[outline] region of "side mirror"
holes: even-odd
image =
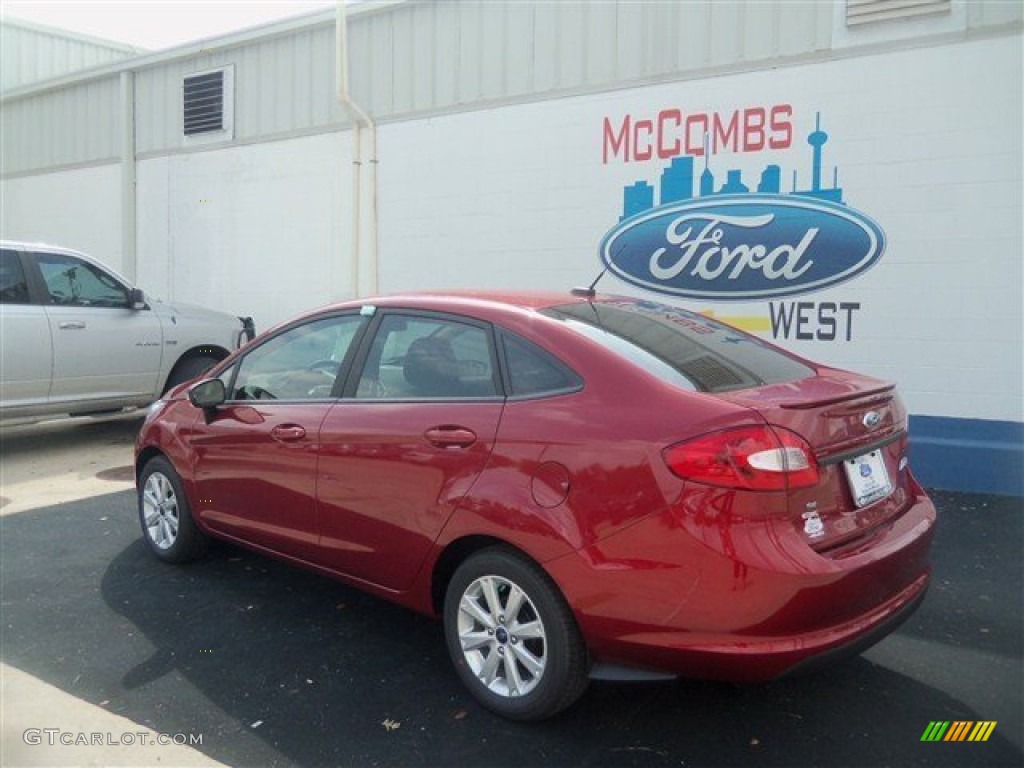
[[[135,310],[141,310],[146,308],[146,301],[144,293],[140,288],[133,288],[129,290],[128,303],[129,308]]]
[[[226,389],[223,381],[219,379],[208,379],[197,383],[188,390],[188,396],[191,403],[195,406],[204,410],[212,410],[226,402]]]

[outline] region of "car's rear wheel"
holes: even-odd
[[[164,457],[155,457],[147,463],[140,478],[138,497],[139,516],[144,538],[151,551],[160,559],[166,562],[179,563],[194,559],[204,553],[208,545],[208,539],[196,526],[192,517],[190,507],[179,477],[171,464]]]
[[[474,696],[488,709],[513,720],[537,720],[549,717],[574,703],[587,687],[587,655],[582,638],[564,598],[546,574],[537,565],[506,549],[487,549],[470,557],[456,570],[447,589],[444,611],[445,633],[450,655],[459,675]]]

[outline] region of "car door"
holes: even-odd
[[[28,280],[19,252],[12,249],[2,249],[0,253],[0,365],[0,408],[5,416],[29,415],[33,409],[43,407],[49,398],[52,366],[52,349],[49,322],[43,306],[32,301]]]
[[[144,402],[155,395],[162,354],[162,333],[160,319],[150,309],[134,309],[130,306],[129,288],[108,272],[84,259],[65,253],[36,252],[29,255],[45,289],[44,301],[53,345],[53,381],[50,390],[50,402],[106,402],[111,404]]]
[[[319,537],[315,500],[316,463],[320,425],[333,403],[339,374],[345,372],[355,339],[366,321],[357,314],[342,314],[303,321],[288,327],[248,351],[236,364],[222,374],[228,393],[228,402],[201,418],[189,439],[194,452],[197,513],[207,525],[229,536],[299,559],[314,561]]]
[[[346,396],[331,407],[320,429],[318,502],[320,511],[322,565],[392,590],[407,589],[450,515],[483,469],[491,453],[504,405],[490,327],[457,317],[384,312],[362,345],[361,360],[347,386]]]

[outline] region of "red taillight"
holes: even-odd
[[[759,491],[780,490],[813,486],[818,483],[818,467],[811,448],[805,440],[795,433],[778,427],[756,426],[724,430],[672,446],[665,450],[664,457],[670,469],[681,478],[716,486]]]

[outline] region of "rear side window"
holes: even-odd
[[[355,396],[359,399],[469,399],[494,397],[498,395],[489,334],[482,327],[440,318],[396,315],[385,316],[378,329],[358,383]]]
[[[17,252],[3,249],[0,253],[0,303],[11,304],[25,304],[30,303],[27,281]]]
[[[724,392],[798,380],[814,375],[814,370],[761,340],[705,317],[671,306],[647,301],[623,299],[610,301],[565,305],[545,310],[545,314],[562,320],[631,362],[675,385],[712,393]]]
[[[579,376],[534,344],[508,334],[503,334],[502,341],[505,352],[511,392],[511,396],[538,396],[576,390],[582,386],[582,381]]]

